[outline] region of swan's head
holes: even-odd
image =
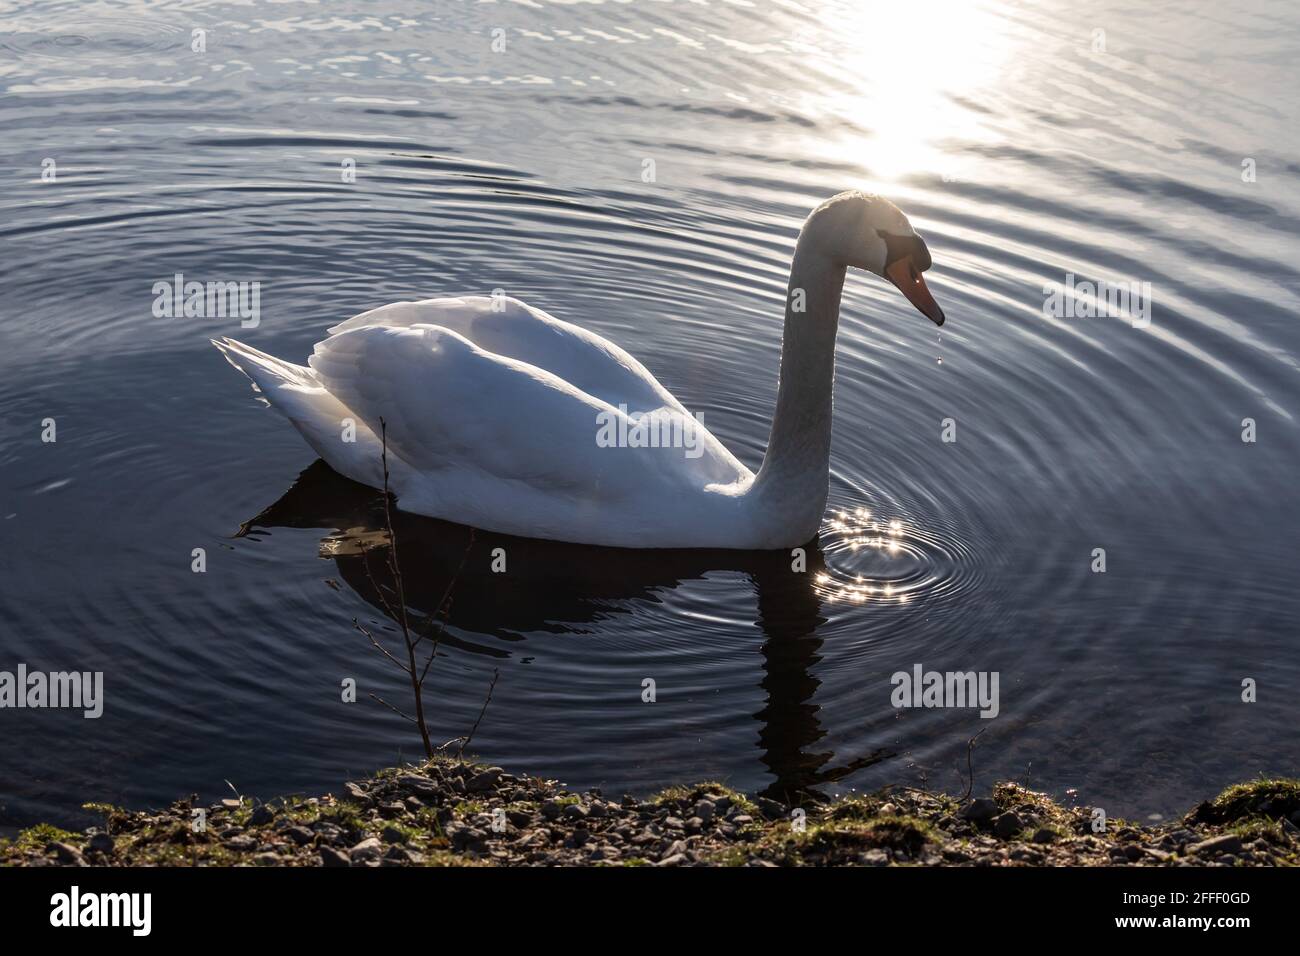
[[[822,253],[841,265],[863,269],[892,282],[917,309],[938,325],[944,324],[944,315],[925,284],[922,273],[930,268],[932,260],[925,242],[898,207],[883,197],[859,191],[847,191],[839,194],[815,209],[804,226],[805,237]]]

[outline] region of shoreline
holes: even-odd
[[[158,811],[133,811],[101,804],[85,805],[104,821],[78,833],[39,823],[0,843],[0,866],[537,866],[554,865],[695,866],[896,865],[951,866],[1291,866],[1300,864],[1300,779],[1261,779],[1234,785],[1173,821],[1148,826],[1111,818],[1099,832],[1093,810],[1063,807],[1047,796],[1012,783],[997,783],[991,795],[969,799],[904,786],[793,809],[710,782],[671,787],[650,798],[607,798],[598,791],[572,792],[551,781],[469,761],[439,758],[420,764],[382,770],[370,778],[345,783],[341,793],[308,798],[288,797],[260,803],[241,797],[201,808],[186,798]]]

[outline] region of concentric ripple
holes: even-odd
[[[813,578],[818,593],[831,602],[867,605],[905,605],[912,601],[954,596],[974,587],[978,579],[976,558],[961,540],[917,525],[905,516],[876,511],[864,506],[831,513],[820,539],[826,567]]]
[[[115,61],[153,54],[188,50],[191,36],[189,29],[156,17],[147,18],[111,17],[73,18],[54,26],[34,18],[26,18],[22,28],[17,21],[6,24],[7,29],[0,33],[0,48],[18,57],[44,59],[74,59],[82,63]]]

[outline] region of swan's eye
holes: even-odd
[[[911,257],[912,248],[911,237],[891,233],[877,229],[877,235],[885,242],[887,251],[886,258],[886,265],[890,265],[899,260]]]
[[[887,251],[885,264],[888,266],[901,259],[908,259],[913,265],[914,270],[923,271],[931,265],[931,259],[928,249],[919,235],[898,235],[877,228],[877,235],[886,243]]]

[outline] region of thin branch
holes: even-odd
[[[452,590],[458,581],[461,573],[465,566],[475,541],[475,532],[471,527],[467,544],[459,564],[451,579],[435,612],[426,619],[426,626],[436,625],[429,654],[420,676],[419,683],[421,687],[435,658],[441,638],[445,630],[445,620],[440,622],[436,621],[434,615],[441,613],[449,613]],[[422,637],[415,642],[418,644]]]
[[[429,655],[421,672],[418,684],[422,687],[428,672],[435,658],[439,640],[435,639]],[[442,634],[440,629],[439,636]]]
[[[489,685],[486,697],[480,712],[469,732],[464,739],[459,749],[457,756],[458,761],[462,759],[465,750],[468,746],[482,719],[492,699],[493,691],[496,685],[499,675],[499,669],[494,669],[493,677]]]
[[[412,639],[398,553],[398,543],[392,520],[386,436],[386,422],[381,416],[381,423],[384,508],[385,521],[389,537],[389,560],[396,587],[396,595],[400,617],[399,621],[407,651],[408,662],[406,669],[411,681],[415,706],[415,718],[427,757],[431,759],[434,755],[423,708],[421,681],[416,675],[415,647]]]
[[[370,640],[371,644],[386,657],[400,668],[406,671],[406,666],[377,641],[371,632],[355,618],[353,620],[353,626]]]
[[[968,785],[965,793],[962,798],[962,802],[970,798],[973,788],[973,772],[972,759],[971,755],[975,741],[989,728],[985,728],[968,740],[968,749],[967,753],[968,763]]]
[[[475,530],[471,528],[466,546],[462,554],[460,562],[452,576],[442,596],[432,612],[428,615],[425,621],[426,627],[432,626],[439,616],[445,616],[450,603],[451,595],[467,562],[475,541]],[[435,635],[434,639],[436,651],[437,639],[441,637],[442,629],[440,625]],[[427,635],[417,636],[416,644],[423,640]]]
[[[405,713],[376,694],[371,693],[367,695],[387,707],[395,713],[405,719],[414,723],[416,719]]]
[[[460,743],[457,759],[461,758],[485,715],[499,677],[499,670],[495,670],[482,707],[469,733],[464,738],[453,738],[434,750],[430,737],[423,704],[423,685],[437,652],[454,589],[467,563],[475,541],[475,533],[472,528],[460,562],[440,599],[424,622],[426,633],[412,632],[392,513],[393,505],[387,456],[387,432],[385,419],[381,417],[381,458],[383,477],[384,523],[388,538],[387,564],[394,587],[385,589],[372,575],[369,560],[369,547],[363,546],[361,552],[363,569],[386,613],[398,623],[406,650],[405,663],[383,646],[372,631],[353,618],[353,626],[364,635],[376,649],[408,675],[414,696],[414,717],[407,714],[375,694],[368,695],[418,727],[427,759],[432,761],[436,751],[443,751],[456,742]],[[431,641],[429,656],[417,675],[416,649],[425,638]]]
[[[376,581],[371,572],[369,562],[369,546],[363,545],[361,551],[361,557],[363,568],[367,577],[380,600],[386,613],[395,620],[399,617],[385,595],[383,587]]]

